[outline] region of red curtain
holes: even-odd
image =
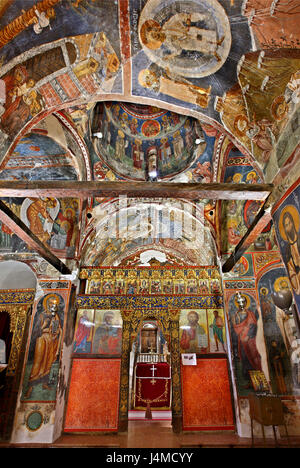
[[[135,403],[135,407],[146,407],[148,402],[152,408],[164,408],[170,406],[170,396],[171,380],[170,365],[167,363],[137,363],[136,370],[136,380]]]

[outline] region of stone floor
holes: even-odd
[[[0,448],[101,448],[112,449],[132,448],[155,449],[172,449],[177,448],[191,450],[196,450],[200,448],[251,448],[251,438],[242,438],[230,431],[216,432],[186,432],[179,434],[175,434],[172,430],[171,421],[160,421],[152,420],[144,421],[130,420],[128,426],[128,430],[126,433],[112,434],[64,434],[52,444],[14,444],[0,443]],[[300,437],[283,437],[278,440],[278,448],[300,448]],[[276,448],[275,439],[268,439],[264,442],[263,438],[255,437],[254,442],[254,448]]]

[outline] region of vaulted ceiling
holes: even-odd
[[[298,0],[188,0],[41,0],[1,0],[0,5],[0,182],[1,260],[16,256],[31,262],[35,252],[60,271],[67,272],[80,264],[118,264],[135,260],[141,252],[151,248],[165,252],[169,262],[184,264],[215,264],[221,256],[227,260],[228,269],[246,248],[263,249],[277,247],[269,209],[283,186],[292,183],[298,172],[300,47],[300,6]],[[49,226],[38,221],[50,215]]]

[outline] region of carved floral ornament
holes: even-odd
[[[151,296],[113,296],[91,295],[78,295],[76,302],[76,309],[108,309],[131,310],[141,309],[145,310],[150,309],[159,313],[162,309],[167,308],[171,310],[180,309],[193,308],[210,309],[214,308],[218,309],[223,307],[223,295],[189,296],[181,295],[183,296]]]

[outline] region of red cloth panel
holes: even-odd
[[[183,409],[183,430],[234,430],[234,423],[231,394],[228,374],[227,359],[197,359],[197,366],[181,366]]]
[[[80,432],[89,431],[116,431],[118,427],[119,397],[120,381],[120,373],[121,359],[75,359],[73,362],[66,417],[65,426],[64,430],[67,432],[74,431]]]
[[[152,408],[166,407],[170,407],[170,390],[171,386],[170,371],[170,367],[168,363],[138,363],[136,369],[136,384],[135,407],[147,407],[148,402]]]

